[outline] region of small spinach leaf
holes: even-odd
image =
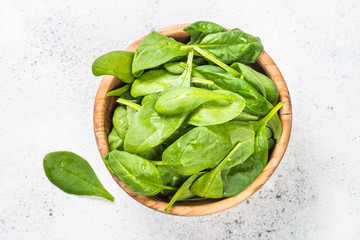
[[[207,90],[193,87],[183,87],[181,88],[175,88],[165,92],[157,101],[155,107],[156,111],[162,114],[176,114],[186,112],[193,110],[202,104],[208,102],[213,101],[220,105],[227,105],[231,103],[230,97],[223,94],[212,91]]]
[[[185,56],[188,54],[188,50],[181,50],[180,47],[185,45],[184,44],[173,39],[174,38],[167,37],[157,32],[153,31],[143,39],[136,50],[132,65],[132,71],[135,76],[140,76],[143,70],[159,66],[175,58]]]
[[[279,96],[279,92],[274,83],[271,79],[264,75],[254,70],[250,67],[240,63],[234,63],[230,66],[234,69],[240,72],[244,77],[244,79],[254,86],[271,104],[275,105],[278,101]]]
[[[256,61],[256,60],[263,50],[263,47],[259,38],[251,35],[244,32],[239,29],[234,29],[229,31],[210,34],[205,37],[197,46],[226,64],[230,64],[237,61],[245,63],[252,63]]]
[[[103,55],[97,58],[94,62],[92,66],[92,71],[95,76],[107,75],[111,75],[116,77],[120,80],[126,83],[130,83],[134,81],[135,77],[133,76],[131,67],[134,55],[134,53],[123,51],[114,51]]]
[[[208,80],[212,81],[217,86],[225,90],[231,91],[237,93],[245,99],[246,105],[244,111],[251,114],[259,116],[263,116],[267,114],[270,110],[272,108],[263,96],[257,92],[257,91],[253,86],[243,79],[235,77],[219,67],[215,66],[208,65],[205,65],[194,68],[193,72],[199,77]]]
[[[111,150],[123,150],[123,139],[120,138],[117,133],[114,127],[108,136],[108,140],[109,146]]]
[[[179,75],[175,75],[167,72],[168,71],[162,70],[152,70],[143,74],[138,78],[136,79],[132,85],[131,91],[131,95],[135,97],[142,96],[163,91],[167,89],[177,81],[178,81]]]
[[[191,36],[191,40],[189,41],[188,45],[197,44],[201,42],[204,38],[206,36],[210,33],[215,33],[228,31],[228,30],[217,24],[211,22],[205,21],[199,21],[192,24],[191,24],[183,29],[186,32]]]
[[[78,195],[86,195],[97,196],[105,198],[113,202],[114,197],[105,189],[97,177],[95,173],[87,161],[78,155],[74,153],[65,151],[59,151],[47,154],[44,159],[43,164],[44,170],[49,180],[55,185],[65,192]]]
[[[279,103],[271,112],[258,122],[252,123],[256,132],[255,143],[254,148],[254,152],[246,161],[231,168],[222,172],[222,175],[224,194],[225,197],[230,197],[235,196],[248,187],[255,180],[265,167],[267,163],[268,159],[268,142],[266,132],[266,124],[281,107],[284,103]]]
[[[238,143],[242,143],[239,148],[229,159],[226,163],[223,169],[227,169],[242,163],[247,159],[254,153],[255,136],[254,125],[250,122],[246,122],[232,121],[224,124],[224,128],[225,127],[230,137],[233,146]]]
[[[152,148],[160,144],[177,130],[185,120],[187,113],[183,113],[172,115],[160,115],[155,109],[155,104],[160,96],[161,94],[156,95],[144,103],[135,116],[127,132],[124,142],[124,149],[129,152],[134,153],[138,153]]]
[[[223,167],[229,159],[238,149],[241,145],[241,142],[239,142],[218,165],[214,169],[198,178],[191,187],[191,192],[192,192],[198,196],[208,198],[219,198],[223,197],[223,188],[221,176],[221,171]]]
[[[178,190],[172,198],[168,205],[167,206],[165,210],[167,213],[169,210],[173,205],[182,195],[185,191],[189,189],[193,182],[200,176],[205,172],[199,172],[194,174],[186,180],[183,184]]]
[[[121,139],[124,139],[129,126],[128,124],[127,117],[127,111],[125,107],[123,106],[118,106],[115,110],[113,116],[113,122],[114,128],[116,131],[116,132]]]
[[[190,124],[197,126],[205,126],[219,124],[227,122],[235,118],[241,113],[244,108],[246,103],[244,99],[239,95],[230,91],[224,90],[216,90],[212,92],[214,92],[229,96],[231,103],[223,106],[219,105],[215,102],[207,102],[203,104],[192,113],[189,118],[187,122]]]
[[[196,127],[185,134],[172,144],[164,151],[162,156],[163,162],[167,163],[176,172],[182,175],[186,175],[187,176],[211,167],[216,166],[219,161],[225,156],[232,147],[231,141],[225,127],[221,125],[213,125],[215,126],[201,127]]]
[[[131,84],[127,84],[117,89],[115,89],[111,91],[107,92],[107,96],[120,96],[126,92],[130,90],[131,86]]]
[[[114,150],[109,153],[105,160],[113,173],[117,177],[130,189],[137,194],[145,196],[151,196],[155,195],[164,189],[177,190],[176,188],[171,187],[163,185],[161,177],[155,165],[154,165],[149,161],[143,158],[136,155],[121,151]]]

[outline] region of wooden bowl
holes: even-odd
[[[198,216],[211,214],[223,211],[235,206],[244,201],[252,195],[263,186],[273,173],[279,164],[284,154],[288,144],[290,136],[292,120],[292,112],[290,96],[287,86],[283,77],[275,63],[265,51],[263,51],[254,67],[266,74],[274,81],[280,93],[280,100],[285,103],[281,109],[279,114],[283,127],[283,131],[280,139],[274,148],[270,159],[267,165],[263,171],[253,183],[246,189],[234,197],[227,198],[216,200],[208,200],[188,202],[178,202],[169,210],[168,214],[187,216]],[[102,158],[104,159],[104,155],[110,151],[107,139],[112,127],[112,115],[116,105],[116,97],[107,97],[106,93],[111,90],[119,87],[123,84],[116,77],[110,76],[104,76],[98,89],[95,100],[94,111],[94,129],[97,145]],[[120,179],[112,175],[114,179],[124,191],[137,201],[144,205],[157,211],[164,212],[168,202],[157,197],[147,197],[135,194],[122,183]],[[165,35],[184,42],[189,39],[189,35],[182,29],[190,24],[180,24],[158,30],[158,32]],[[134,52],[144,37],[131,44],[126,50]]]

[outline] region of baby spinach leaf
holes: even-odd
[[[108,140],[109,146],[111,150],[123,150],[123,139],[120,138],[117,133],[114,127],[108,136]]]
[[[217,24],[211,22],[205,21],[199,21],[192,24],[191,24],[183,29],[186,32],[190,35],[191,39],[188,44],[189,45],[196,44],[200,43],[202,39],[210,33],[215,33],[228,31],[228,30]]]
[[[214,101],[219,105],[227,105],[231,103],[230,97],[223,94],[212,91],[207,90],[193,87],[183,87],[181,88],[175,88],[165,92],[157,101],[155,107],[156,111],[162,114],[176,114],[190,111],[196,108],[202,104],[207,102]]]
[[[272,108],[261,94],[259,94],[255,88],[251,86],[248,82],[243,79],[235,77],[225,71],[219,67],[215,66],[208,65],[205,65],[194,68],[193,72],[199,77],[208,80],[212,81],[217,86],[225,90],[231,91],[238,94],[244,98],[246,102],[246,105],[244,111],[251,114],[259,116],[263,116],[267,114],[270,110]]]
[[[254,70],[250,67],[240,63],[234,63],[230,66],[234,69],[240,72],[244,77],[246,81],[247,81],[261,93],[271,104],[275,105],[278,101],[279,96],[279,92],[274,83],[271,79],[264,75]]]
[[[188,55],[188,59],[184,70],[181,75],[175,75],[171,74],[164,70],[156,70],[150,71],[144,74],[135,80],[132,86],[131,93],[133,97],[142,96],[164,91],[168,89],[179,87],[189,87],[190,85],[191,73],[192,69],[193,51],[191,50]]]
[[[235,196],[248,187],[255,180],[265,167],[267,163],[268,159],[268,142],[266,132],[266,124],[272,117],[281,107],[284,103],[279,103],[268,115],[261,120],[255,123],[252,123],[256,132],[255,143],[254,148],[254,152],[246,161],[231,168],[222,172],[222,175],[224,194],[225,197],[230,197]]]
[[[159,94],[150,99],[144,103],[135,116],[127,132],[124,142],[124,149],[129,152],[134,153],[138,153],[152,148],[160,144],[177,130],[185,120],[187,113],[183,113],[172,115],[160,115],[155,109],[155,104],[161,95]]]
[[[47,154],[44,159],[43,164],[44,170],[49,180],[55,185],[65,192],[78,195],[85,195],[98,196],[113,201],[114,197],[105,189],[97,177],[95,173],[87,161],[78,155],[74,153],[65,151],[59,151]]]
[[[167,89],[172,85],[179,79],[179,75],[175,75],[167,72],[168,71],[162,70],[152,70],[143,74],[135,80],[133,84],[132,85],[131,91],[131,95],[135,97],[142,96],[163,91]]]
[[[174,83],[170,88],[183,87],[190,87],[190,83],[192,71],[193,66],[192,65],[193,60],[194,52],[193,50],[190,50],[188,54],[188,58],[186,64],[184,72],[180,75],[179,80]]]
[[[224,128],[225,127],[230,137],[232,145],[240,143],[239,149],[230,157],[222,169],[227,169],[239,164],[240,164],[250,157],[254,152],[255,136],[255,132],[253,123],[247,122],[232,121],[224,124]]]
[[[151,196],[155,195],[164,189],[177,190],[176,188],[171,187],[163,185],[161,177],[155,165],[154,165],[149,161],[145,159],[134,154],[129,153],[115,150],[110,152],[105,160],[113,173],[117,177],[130,189],[135,193],[145,196]]]
[[[241,144],[241,142],[239,142],[218,165],[214,169],[198,178],[191,187],[191,192],[192,192],[198,196],[208,198],[219,198],[223,197],[223,188],[221,176],[221,171],[223,167],[232,155],[237,151]]]
[[[176,173],[187,176],[211,167],[216,166],[219,161],[225,156],[232,147],[230,139],[225,127],[221,125],[213,125],[215,126],[201,127],[196,127],[185,134],[172,144],[164,151],[162,156],[163,162],[169,164]]]
[[[263,49],[260,39],[244,32],[239,29],[232,29],[234,30],[216,33],[208,34],[197,46],[226,64],[230,64],[234,62],[252,63],[255,62],[259,55],[262,53]]]
[[[219,124],[230,121],[236,117],[241,113],[244,108],[246,103],[244,99],[239,95],[230,91],[224,90],[216,90],[212,92],[214,92],[229,96],[231,103],[227,105],[220,106],[215,102],[207,102],[203,104],[192,113],[189,118],[187,122],[190,124],[197,126],[205,126]]]
[[[92,71],[95,76],[107,75],[111,75],[116,77],[120,80],[126,83],[130,83],[134,81],[135,77],[133,76],[131,66],[132,68],[132,64],[134,53],[123,51],[114,51],[103,55],[97,58],[94,62],[92,66]]]
[[[131,84],[128,84],[124,85],[124,86],[117,89],[115,89],[111,91],[107,92],[107,96],[120,96],[126,92],[130,90],[131,86]]]
[[[175,58],[185,56],[188,54],[188,50],[181,50],[180,47],[185,45],[184,44],[173,39],[174,38],[167,37],[157,32],[153,31],[143,39],[136,50],[132,65],[132,71],[135,76],[140,76],[143,70],[159,66]]]
[[[129,126],[128,124],[127,117],[127,111],[125,107],[123,106],[118,106],[115,110],[113,116],[113,124],[117,134],[121,139],[124,139]]]
[[[186,180],[183,184],[177,191],[167,206],[165,210],[165,212],[168,212],[169,210],[178,199],[179,198],[180,198],[185,191],[189,189],[193,182],[200,176],[205,172],[199,172],[194,174]]]

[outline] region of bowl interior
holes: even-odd
[[[279,142],[275,145],[267,166],[257,179],[248,188],[238,195],[234,197],[221,199],[194,201],[187,201],[177,202],[168,213],[176,215],[191,216],[205,215],[215,213],[232,207],[240,203],[245,200],[258,190],[268,179],[272,174],[279,163],[286,149],[290,135],[291,125],[291,107],[290,98],[286,84],[280,72],[275,64],[266,52],[263,52],[255,64],[250,64],[254,69],[269,76],[275,83],[280,93],[280,100],[285,103],[279,114],[283,125],[283,132]],[[107,140],[107,136],[110,132],[112,128],[112,115],[117,105],[116,101],[117,97],[106,97],[106,92],[117,88],[123,85],[116,77],[110,76],[105,76],[101,83],[95,100],[94,117],[94,127],[98,148],[103,158],[106,153],[110,151]],[[133,198],[146,206],[159,211],[164,212],[166,206],[168,202],[166,198],[160,196],[148,197],[141,196],[134,193],[130,190],[117,178],[113,176],[116,182]],[[160,33],[172,37],[178,41],[185,42],[189,41],[189,35],[181,30],[188,24],[181,24],[159,30]],[[134,51],[142,39],[140,39],[125,49],[128,51]]]

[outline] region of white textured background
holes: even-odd
[[[129,1],[72,1],[68,0],[46,1],[24,1],[0,0],[0,239],[229,239],[360,239],[360,74],[360,4],[359,0],[277,1],[201,1],[172,1],[168,0],[144,1],[133,0]],[[92,118],[94,98],[101,78],[92,76],[91,65],[96,57],[109,51],[123,49],[135,40],[153,30],[178,23],[193,22],[198,20],[209,20],[231,28],[238,27],[261,38],[265,48],[278,65],[288,83],[293,103],[293,130],[288,150],[279,167],[266,185],[246,202],[227,211],[210,216],[191,218],[169,216],[149,209],[134,201],[121,190],[109,175],[98,153],[92,128]],[[93,197],[82,197],[66,194],[55,187],[47,180],[42,168],[42,160],[45,154],[57,150],[74,151],[88,160],[105,186],[116,198],[114,203]]]

